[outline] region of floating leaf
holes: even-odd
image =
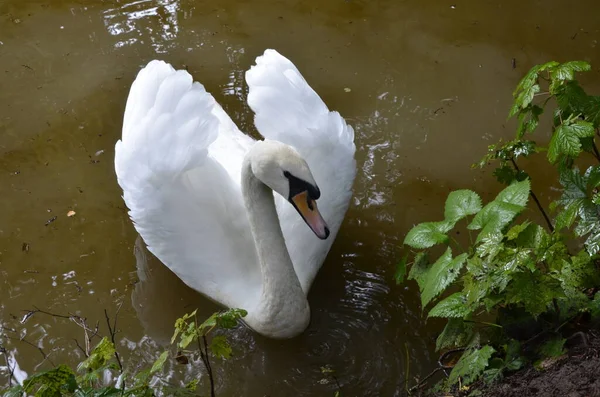
[[[420,249],[429,248],[437,244],[448,242],[448,237],[446,233],[455,225],[446,221],[441,222],[428,222],[419,224],[410,230],[406,236],[404,242],[404,244],[408,245],[414,248]]]
[[[454,367],[449,376],[448,381],[451,384],[455,384],[460,377],[462,385],[468,385],[474,382],[483,372],[487,366],[488,362],[495,350],[495,349],[488,345],[484,345],[481,349],[471,349],[466,351]]]

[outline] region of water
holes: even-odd
[[[339,235],[308,297],[313,311],[309,330],[291,341],[270,341],[242,328],[229,333],[234,345],[234,359],[216,363],[220,395],[331,396],[337,387],[320,372],[323,365],[333,368],[346,396],[403,395],[405,379],[427,374],[435,365],[434,342],[444,323],[423,319],[415,284],[396,286],[393,282],[394,267],[401,257],[401,241],[414,223],[440,218],[446,193],[455,188],[474,188],[491,196],[500,189],[488,174],[468,167],[483,155],[488,144],[511,136],[515,122],[505,120],[513,88],[523,73],[538,62],[578,59],[591,61],[595,70],[583,80],[591,90],[600,88],[597,15],[598,5],[593,1],[390,1],[221,1],[217,2],[165,0],[113,1],[5,1],[0,3],[0,322],[6,326],[4,344],[26,373],[51,368],[53,362],[77,362],[82,356],[73,339],[83,343],[83,330],[71,321],[37,313],[22,324],[18,322],[34,307],[60,314],[75,313],[87,318],[90,329],[100,324],[100,335],[105,335],[104,308],[112,317],[120,304],[117,339],[126,362],[132,367],[150,362],[168,345],[175,318],[196,308],[205,316],[218,308],[185,286],[139,245],[134,255],[137,235],[127,217],[113,170],[114,142],[119,138],[125,99],[136,72],[152,58],[163,58],[179,68],[185,67],[207,87],[243,130],[253,133],[252,114],[244,102],[246,91],[242,74],[266,48],[274,48],[291,59],[330,107],[339,111],[356,129],[358,172],[353,201]],[[186,375],[197,376],[200,365],[181,366],[168,362],[168,380],[176,382]],[[551,190],[539,187],[542,201],[547,201]]]

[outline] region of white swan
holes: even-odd
[[[226,307],[241,308],[249,311],[244,322],[258,333],[275,338],[288,338],[302,333],[309,323],[310,311],[306,295],[338,231],[349,204],[356,168],[354,156],[354,131],[337,112],[331,112],[307,83],[293,64],[274,50],[267,50],[245,75],[249,88],[248,102],[255,114],[255,125],[266,140],[257,141],[242,133],[209,93],[184,70],[177,71],[162,61],[152,61],[140,71],[131,88],[125,109],[122,138],[116,145],[115,169],[131,219],[151,252],[189,286]]]

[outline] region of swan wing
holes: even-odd
[[[260,270],[241,194],[239,175],[244,154],[252,144],[252,140],[241,133],[210,94],[185,71],[176,71],[169,65],[161,61],[153,61],[140,71],[131,88],[124,115],[122,139],[116,143],[115,169],[131,219],[151,252],[187,284],[212,299],[226,306],[247,308],[260,293]]]
[[[337,112],[331,112],[318,95],[308,84],[293,63],[274,50],[266,50],[264,54],[256,59],[256,63],[245,75],[249,87],[248,102],[255,114],[255,124],[258,130],[264,137],[282,142],[294,147],[307,162],[321,191],[318,206],[331,231],[330,237],[326,240],[319,240],[306,225],[294,208],[282,198],[276,195],[277,209],[286,242],[295,270],[306,293],[326,256],[345,216],[352,193],[352,186],[356,172],[354,131]]]

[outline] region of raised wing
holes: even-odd
[[[220,163],[223,153],[243,153],[250,142],[239,137],[240,133],[211,95],[185,71],[176,71],[169,65],[160,61],[151,61],[138,75],[132,86],[125,110],[122,140],[116,143],[115,169],[131,219],[151,252],[191,287],[229,307],[249,307],[260,293],[260,271],[238,181],[231,178],[239,174],[239,167],[234,160]]]
[[[331,231],[331,236],[327,240],[321,241],[312,233],[298,214],[284,199],[276,195],[277,208],[287,246],[303,289],[307,293],[311,284],[334,240],[348,207],[352,192],[352,186],[356,173],[354,131],[337,112],[330,112],[319,96],[308,84],[297,69],[294,64],[274,50],[266,50],[264,54],[256,59],[256,64],[245,74],[249,88],[248,102],[255,114],[255,124],[260,133],[267,138],[280,141],[295,147],[307,162],[321,191],[321,197],[318,201],[319,208]]]

